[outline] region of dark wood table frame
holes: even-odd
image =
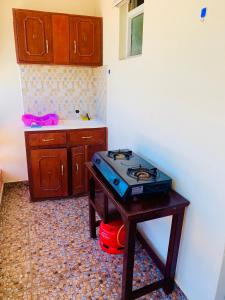
[[[132,202],[131,201],[123,202],[99,172],[93,166],[89,161],[86,166],[90,176],[89,183],[89,214],[90,234],[91,238],[96,238],[96,229],[101,222],[96,221],[96,211],[102,220],[106,223],[115,218],[121,217],[125,225],[126,233],[125,250],[123,264],[122,287],[122,292],[121,299],[126,300],[135,299],[162,287],[166,294],[170,294],[174,288],[174,280],[180,242],[185,208],[191,203],[175,192],[171,190],[167,196],[149,196],[144,199],[138,199]],[[167,257],[165,265],[137,229],[137,223],[160,218],[172,215],[172,222]],[[132,287],[133,283],[133,272],[135,248],[135,241],[136,237],[138,238],[160,270],[165,278],[133,291]],[[96,192],[96,184],[101,187],[101,192]]]

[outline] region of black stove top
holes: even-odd
[[[122,198],[126,199],[135,195],[140,195],[158,192],[167,192],[170,188],[172,183],[172,179],[165,174],[150,163],[128,149],[121,149],[123,150],[106,151],[96,152],[93,158],[93,163],[110,184],[117,192]]]

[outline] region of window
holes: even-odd
[[[128,10],[130,11],[143,4],[144,2],[144,0],[130,0],[128,6]]]
[[[130,0],[124,5],[120,8],[120,60],[131,56],[142,55],[143,31],[144,9],[144,0]]]

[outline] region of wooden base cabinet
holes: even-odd
[[[98,151],[102,151],[107,149],[107,129],[103,127],[104,128],[51,131],[25,132],[28,168],[31,200],[37,200],[53,198],[59,198],[84,194],[88,193],[88,175],[85,166],[85,162],[91,161],[93,154]]]

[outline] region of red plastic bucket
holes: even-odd
[[[100,239],[99,238],[100,244],[100,246],[102,250],[110,254],[122,254],[124,253],[125,235],[125,229],[122,220],[116,220],[106,224],[102,221],[101,221],[99,233]]]

